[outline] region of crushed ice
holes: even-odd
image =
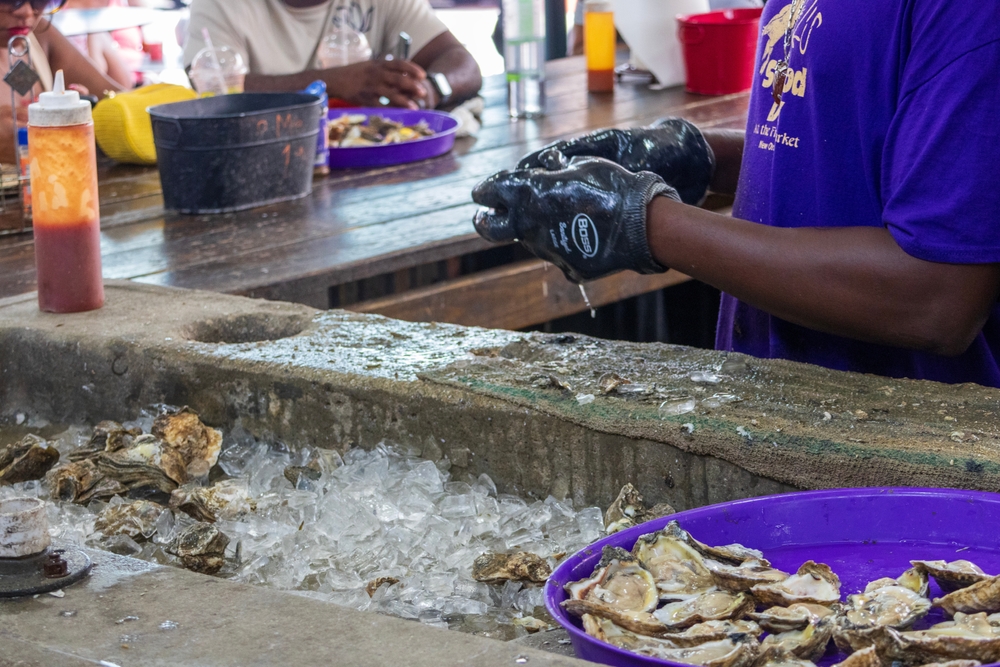
[[[418,453],[380,444],[372,452],[353,448],[342,459],[335,451],[308,448],[295,452],[258,442],[240,431],[230,434],[219,462],[225,474],[245,483],[258,508],[237,520],[219,520],[215,525],[231,538],[222,576],[238,581],[282,589],[361,610],[367,610],[502,639],[523,635],[528,631],[512,620],[529,616],[550,620],[544,609],[542,587],[510,582],[496,587],[472,580],[472,561],[485,552],[529,551],[555,562],[604,536],[602,511],[596,507],[575,510],[569,502],[550,498],[529,502],[515,495],[501,494],[487,475],[457,481],[442,465],[419,458]],[[56,540],[103,549],[161,564],[179,564],[165,549],[178,532],[195,522],[184,513],[164,511],[149,539],[140,541],[124,535],[106,537],[94,531],[94,519],[108,504],[94,501],[87,507],[54,501],[50,503],[50,531]],[[64,456],[87,442],[91,429],[74,427],[59,436],[56,444]],[[322,474],[315,481],[300,475],[296,488],[282,475],[286,467],[318,462]],[[49,499],[44,481],[0,487],[0,496],[29,494]],[[380,577],[395,577],[400,583],[380,585],[369,598],[365,585]]]

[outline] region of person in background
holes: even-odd
[[[960,0],[769,0],[763,12],[746,131],[699,129],[684,120],[670,119],[647,128],[603,131],[550,146],[523,159],[516,170],[495,174],[475,188],[472,198],[483,206],[473,221],[478,233],[495,242],[520,241],[528,250],[560,267],[576,283],[628,269],[650,274],[673,268],[723,291],[716,340],[717,349],[893,377],[1000,386],[1000,160],[1000,3]],[[707,191],[735,195],[732,217],[697,208]]]
[[[98,70],[90,59],[81,53],[45,17],[61,8],[65,0],[0,0],[0,39],[5,43],[15,35],[27,35],[33,67],[39,76],[40,81],[32,95],[51,89],[54,72],[62,68],[67,84],[85,94],[89,92],[101,98],[111,91],[120,91],[124,87]],[[0,81],[0,162],[10,162],[16,160],[16,147],[13,114],[10,106],[11,90],[5,82]],[[27,123],[27,106],[31,100],[27,97],[18,97],[16,113],[19,125]]]
[[[137,27],[114,31],[113,33],[96,33],[67,37],[81,52],[89,56],[97,68],[126,88],[131,87],[136,84],[136,73],[141,65],[143,58],[141,29]],[[65,9],[93,9],[107,7],[129,7],[127,0],[66,0]]]
[[[360,106],[392,106],[408,108],[450,108],[476,95],[482,83],[480,70],[472,56],[436,16],[425,0],[296,0],[193,0],[188,38],[184,51],[184,66],[189,67],[196,54],[205,46],[202,30],[206,28],[215,46],[227,46],[240,54],[249,69],[245,82],[245,91],[294,91],[303,89],[315,80],[325,80],[329,96]],[[373,60],[328,69],[318,69],[317,49],[328,24],[344,7],[351,27],[365,34],[373,52]],[[411,38],[411,60],[386,60],[385,55],[393,52],[400,32],[407,32]]]

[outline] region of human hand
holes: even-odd
[[[323,71],[330,95],[362,106],[382,106],[380,98],[389,99],[389,106],[418,109],[418,102],[427,98],[427,91],[424,85],[426,74],[422,68],[412,62],[403,60],[370,60]]]
[[[652,257],[647,243],[646,226],[647,206],[656,195],[663,195],[679,201],[677,192],[651,171],[634,173],[608,160],[591,157],[578,157],[568,160],[557,150],[547,150],[537,157],[540,168],[498,172],[477,185],[472,194],[474,201],[486,207],[475,214],[474,225],[480,235],[493,242],[519,241],[528,251],[562,269],[569,280],[578,283],[628,269],[647,274],[666,271]]]
[[[548,149],[557,149],[568,158],[579,156],[599,157],[612,161],[633,172],[648,171],[656,173],[668,184],[677,190],[684,203],[699,204],[704,198],[715,167],[714,154],[697,127],[683,119],[667,118],[656,122],[651,127],[628,129],[604,129],[574,139],[555,142],[522,158],[517,169],[539,168],[541,154]]]

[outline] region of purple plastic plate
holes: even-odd
[[[332,120],[348,114],[378,115],[389,120],[400,122],[406,125],[412,125],[424,120],[435,135],[408,142],[381,146],[330,148],[329,165],[331,169],[374,167],[396,165],[440,156],[450,151],[454,143],[458,120],[450,114],[433,110],[417,111],[394,108],[331,108],[328,113],[328,118]]]
[[[1000,494],[946,489],[890,488],[864,488],[780,494],[708,506],[651,521],[605,538],[561,562],[546,584],[545,597],[548,610],[567,630],[578,657],[615,666],[688,666],[625,651],[586,635],[578,619],[565,613],[558,604],[567,598],[563,585],[591,575],[605,545],[631,549],[639,536],[660,529],[673,519],[698,540],[714,546],[735,543],[762,550],[774,567],[792,573],[808,559],[826,563],[840,576],[842,597],[862,591],[867,582],[886,576],[896,577],[909,567],[909,559],[971,560],[988,573],[1000,573],[1000,542],[996,528],[1000,515]],[[829,651],[817,664],[831,665],[847,657],[831,643]],[[941,610],[936,609],[914,627],[921,628],[946,619]],[[931,579],[931,598],[942,595]]]

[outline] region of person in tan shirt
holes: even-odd
[[[426,0],[193,0],[188,38],[184,52],[184,65],[189,66],[199,50],[204,47],[203,30],[207,29],[214,45],[225,45],[241,55],[249,69],[245,82],[246,91],[299,91],[315,80],[325,80],[330,97],[365,106],[387,105],[411,108],[452,107],[474,96],[482,85],[478,64],[433,12]],[[328,25],[335,16],[346,16],[351,27],[366,35],[373,52],[373,59],[340,67],[324,69],[319,66],[317,50]],[[388,60],[384,57],[393,51],[402,30],[411,36],[411,60]]]

